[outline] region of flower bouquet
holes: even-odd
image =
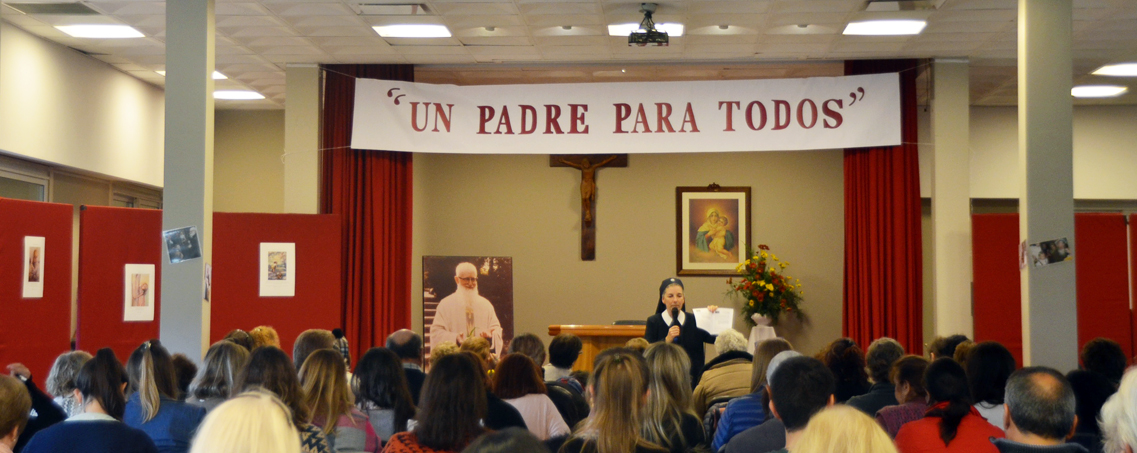
[[[772,325],[777,325],[780,317],[783,313],[793,313],[802,321],[803,315],[800,307],[804,292],[799,281],[781,273],[789,266],[789,262],[779,261],[777,256],[769,252],[769,247],[763,244],[758,246],[757,252],[748,251],[749,259],[739,265],[736,269],[742,277],[737,283],[733,277],[727,281],[730,288],[727,292],[728,296],[734,294],[742,296],[745,302],[741,309],[748,323],[755,326],[752,316],[757,315],[770,319]]]

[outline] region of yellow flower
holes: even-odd
[[[797,284],[796,285],[797,288],[801,288],[802,285],[799,283]]]
[[[760,256],[763,258],[767,258],[768,256],[768,254],[764,251],[760,253]]]
[[[777,255],[771,255],[772,259],[776,261],[779,259],[775,256]]]
[[[754,305],[754,301],[750,301],[749,304],[749,306],[753,307]]]
[[[765,285],[767,290],[772,291],[773,291],[774,287],[773,285],[768,283],[768,284]]]
[[[779,264],[779,267],[782,269],[784,269],[788,266],[787,263],[783,262]]]

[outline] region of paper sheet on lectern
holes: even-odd
[[[726,330],[732,328],[734,316],[734,309],[728,308],[719,308],[713,313],[704,308],[696,308],[691,311],[695,317],[697,325],[700,329],[704,330],[713,335],[717,335]]]

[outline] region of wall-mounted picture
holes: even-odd
[[[22,289],[22,298],[43,298],[44,270],[44,265],[45,237],[25,236],[24,241],[23,267],[22,278],[23,282]]]
[[[155,277],[155,264],[126,264],[124,271],[124,311],[123,320],[127,322],[148,321],[154,321],[154,288],[156,284]]]
[[[174,264],[201,257],[201,248],[196,226],[189,226],[187,227],[165,231],[163,233],[169,261],[170,263]]]
[[[259,292],[260,297],[295,297],[296,264],[295,243],[260,243]]]
[[[677,275],[737,275],[736,267],[746,260],[747,247],[750,236],[750,187],[723,187],[713,184],[707,187],[676,187],[677,217]]]
[[[1033,267],[1037,268],[1073,259],[1073,253],[1069,246],[1067,238],[1061,238],[1029,245],[1030,260]]]
[[[513,337],[513,286],[512,257],[434,256],[423,256],[423,315],[427,358],[432,349],[443,343],[458,345],[473,338],[484,338],[489,344],[493,355],[500,357]]]

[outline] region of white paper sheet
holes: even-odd
[[[260,297],[295,297],[296,266],[295,243],[260,243],[259,293]]]
[[[697,325],[700,329],[704,330],[713,335],[717,335],[726,330],[732,328],[734,316],[734,309],[728,308],[718,308],[713,314],[707,308],[696,308],[691,311],[695,317]]]

